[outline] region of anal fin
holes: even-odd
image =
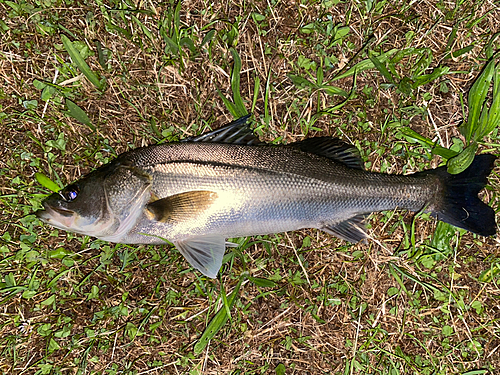
[[[355,243],[366,239],[367,235],[364,229],[364,221],[366,217],[365,215],[357,215],[347,220],[320,228],[322,230],[335,236],[350,242]]]

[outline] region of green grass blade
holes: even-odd
[[[494,69],[493,80],[493,87],[492,102],[491,107],[488,112],[486,104],[484,107],[480,119],[479,124],[479,128],[475,135],[475,139],[479,141],[493,131],[493,130],[500,125],[500,89],[499,91],[500,83],[500,69],[498,64]]]
[[[255,108],[257,100],[258,100],[258,96],[260,88],[260,78],[257,76],[255,76],[254,88],[253,93],[253,98],[252,102],[251,113],[254,113]]]
[[[179,40],[180,22],[180,13],[182,5],[182,1],[180,0],[177,4],[174,13],[174,20],[173,18],[174,28],[175,32],[176,40]]]
[[[406,57],[413,55],[420,56],[428,49],[426,48],[416,48],[410,47],[402,50],[398,50],[396,54],[391,59],[392,65],[398,64],[400,62]],[[380,56],[377,56],[377,57],[382,61]]]
[[[233,57],[234,63],[231,75],[231,87],[233,94],[233,98],[236,109],[238,113],[238,117],[244,116],[248,113],[246,109],[243,101],[241,97],[240,86],[240,75],[242,66],[240,57],[237,51],[233,48],[231,48],[230,51]]]
[[[493,100],[495,103],[495,98],[498,98],[500,95],[500,64],[495,65],[495,69],[493,79]]]
[[[496,39],[500,36],[500,32],[496,32],[496,33],[492,35],[487,44],[485,48],[485,53],[487,58],[489,59],[493,57],[495,53],[496,52],[494,52],[496,48],[494,43]]]
[[[58,192],[61,188],[54,182],[49,178],[43,174],[36,172],[35,175],[36,180],[44,187],[52,191],[53,192]]]
[[[103,69],[108,69],[107,66],[108,58],[107,54],[104,49],[101,42],[97,40],[95,41],[98,54],[98,59],[99,63]]]
[[[50,288],[57,284],[57,282],[61,277],[65,276],[69,273],[73,271],[71,268],[69,268],[62,271],[51,279],[49,283],[46,285]]]
[[[194,347],[194,354],[198,355],[203,352],[206,347],[208,343],[218,332],[225,324],[229,318],[228,311],[233,305],[238,294],[239,290],[244,278],[242,277],[239,281],[234,290],[231,294],[227,300],[227,305],[225,304],[221,308],[216,314],[210,322],[203,333],[199,340]]]
[[[410,128],[409,127],[405,127],[400,130],[403,135],[408,141],[413,143],[417,142],[421,144],[423,146],[431,149],[433,148],[435,143],[431,140],[421,135]]]
[[[473,140],[476,141],[480,141],[487,133],[486,131],[490,122],[489,119],[489,115],[490,109],[486,101],[483,105],[482,111],[481,111],[479,120],[476,126],[476,129],[473,134]]]
[[[361,61],[349,69],[345,72],[333,78],[332,82],[333,81],[348,77],[365,70],[371,69],[375,67],[374,63],[370,59],[366,59]],[[399,50],[397,49],[392,49],[388,51],[377,56],[378,61],[382,63],[386,61]]]
[[[431,140],[419,134],[410,128],[409,127],[405,127],[400,130],[407,141],[413,143],[417,142],[428,149],[432,151],[433,154],[441,156],[446,159],[450,159],[458,154],[457,152],[443,147],[437,144]]]
[[[446,257],[450,256],[453,252],[453,247],[451,246],[451,242],[454,236],[455,236],[456,228],[450,224],[440,221],[439,221],[433,234],[430,246],[438,250],[438,254],[440,255],[440,259],[435,260],[441,260]]]
[[[184,37],[180,39],[179,44],[181,47],[184,46],[188,47],[188,48],[192,54],[196,52],[196,48],[193,41],[188,37]]]
[[[217,91],[220,97],[223,101],[226,107],[231,114],[234,118],[237,118],[242,117],[237,114],[239,113],[235,105],[230,100],[226,98],[218,88],[216,88]]]
[[[411,280],[417,284],[434,292],[438,292],[443,293],[440,288],[437,287],[430,283],[419,280],[418,278],[407,272],[402,268],[391,262],[389,264],[391,275],[396,275],[395,271],[399,272],[401,275]],[[397,280],[399,284],[408,295],[410,295],[410,294],[404,285],[401,279],[399,277],[395,279]],[[446,289],[445,289],[448,293],[450,291]]]
[[[59,24],[58,27],[59,28],[66,34],[75,39],[77,39],[77,36],[70,30],[63,26],[64,25]]]
[[[113,24],[114,23],[108,23],[107,27],[108,27],[110,31],[114,31],[116,34],[120,35],[129,40],[132,40],[133,36],[130,31],[126,29]]]
[[[228,99],[217,89],[219,96],[220,96],[229,112],[236,118],[239,118],[246,115],[248,113],[241,97],[240,88],[240,80],[241,64],[241,60],[237,52],[233,47],[230,50],[234,60],[234,65],[231,74],[231,88],[233,95],[233,103]]]
[[[154,38],[151,32],[137,17],[133,16],[131,16],[132,20],[140,27],[148,39],[149,39],[153,42],[154,42]]]
[[[179,48],[175,42],[168,36],[165,34],[163,35],[162,36],[166,43],[165,52],[166,53],[170,53],[176,56],[179,54]]]
[[[356,92],[357,73],[354,76],[352,89],[346,99],[334,106],[328,108],[322,111],[318,111],[318,112],[314,114],[311,120],[310,127],[314,126],[314,125],[319,118],[324,115],[332,115],[337,111],[338,111],[346,105],[354,96]]]
[[[153,117],[152,116],[149,122],[152,130],[155,135],[160,139],[164,138],[163,137],[162,133],[159,130],[156,123],[156,119]]]
[[[443,60],[452,58],[456,58],[471,51],[476,46],[473,44],[470,45],[465,47],[457,50],[453,52],[448,53],[443,59]]]
[[[267,288],[271,288],[276,286],[276,284],[274,281],[264,278],[253,277],[249,276],[249,281],[256,285],[257,286]]]
[[[471,88],[468,95],[468,100],[469,114],[467,122],[465,122],[463,127],[462,132],[466,138],[467,142],[470,142],[476,130],[478,130],[479,121],[484,102],[489,89],[490,84],[492,80],[494,71],[494,60],[492,59],[486,66],[474,83]]]
[[[462,172],[469,167],[472,163],[474,159],[478,146],[478,145],[475,141],[468,146],[459,154],[452,158],[448,160],[447,167],[448,173],[453,174],[457,174]]]
[[[495,66],[494,78],[493,81],[494,82],[493,87],[493,100],[492,105],[490,111],[490,121],[493,121],[495,124],[495,126],[498,126],[500,121],[500,63]],[[493,130],[494,126],[493,128],[489,131]]]
[[[418,87],[429,83],[436,80],[449,73],[449,68],[447,67],[437,67],[429,74],[422,75],[414,79],[414,82],[412,86],[414,89]]]
[[[316,77],[316,81],[318,86],[321,86],[323,83],[324,78],[323,65],[323,61],[321,58],[321,64],[319,68],[318,66]]]
[[[484,271],[480,274],[479,279],[482,282],[488,283],[493,281],[500,273],[500,267],[496,264],[492,264],[490,268]]]
[[[403,275],[404,275],[399,268],[394,266],[391,264],[390,263],[389,270],[390,274],[391,274],[399,285],[402,291],[403,290],[407,295],[411,295],[408,291],[403,281],[396,272],[396,270],[398,271]]]
[[[212,29],[208,31],[202,40],[200,47],[202,47],[207,43],[211,42],[214,37],[216,33],[216,30],[214,29]]]
[[[95,126],[92,123],[88,116],[80,107],[70,100],[66,98],[66,105],[68,109],[68,114],[80,122],[88,126],[94,131],[96,130]]]
[[[325,85],[321,85],[320,87],[322,91],[324,91],[327,95],[331,95],[332,96],[336,95],[344,97],[348,97],[349,95],[349,93],[342,89],[335,86]]]
[[[267,125],[269,125],[271,121],[271,117],[269,109],[269,104],[271,87],[270,83],[271,79],[271,69],[269,69],[268,74],[266,81],[265,91],[264,98],[264,120]]]
[[[449,149],[445,148],[439,145],[435,145],[433,149],[432,147],[431,153],[442,157],[445,159],[449,159],[459,154],[457,153],[459,152]]]
[[[462,374],[463,375],[486,375],[490,373],[490,371],[486,369],[478,369],[480,370],[476,370],[468,371]]]
[[[103,91],[105,87],[104,81],[101,81],[97,75],[91,70],[89,66],[82,57],[79,52],[74,46],[72,42],[65,35],[61,35],[61,39],[66,50],[69,54],[72,60],[77,66],[78,68],[87,78],[98,90]]]
[[[305,78],[302,77],[297,75],[291,74],[287,74],[287,76],[291,79],[295,86],[297,86],[299,88],[305,88],[307,87],[312,88],[316,88],[317,86],[315,83],[311,82]]]
[[[231,307],[229,304],[225,290],[223,284],[221,284],[221,295],[223,302],[223,306],[225,309],[227,317],[231,320],[231,324],[232,322],[230,309]]]
[[[369,58],[371,62],[372,62],[374,66],[383,76],[387,81],[393,84],[395,84],[395,82],[394,78],[385,65],[376,57],[372,51],[369,51]]]

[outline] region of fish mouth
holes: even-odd
[[[44,222],[63,229],[65,228],[69,228],[71,224],[74,220],[74,212],[63,208],[50,206],[45,201],[43,204],[44,209],[36,211],[36,216]]]

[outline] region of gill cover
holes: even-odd
[[[118,164],[115,170],[106,176],[104,180],[104,186],[105,198],[107,210],[114,221],[113,227],[105,234],[99,236],[100,239],[112,242],[120,242],[121,238],[127,234],[136,223],[138,218],[142,215],[143,209],[150,199],[150,189],[152,182],[152,177],[143,171],[136,167],[124,164]]]

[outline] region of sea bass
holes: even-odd
[[[130,244],[164,244],[168,241],[175,245],[191,265],[207,276],[214,278],[220,269],[228,238],[292,231],[304,228],[317,228],[351,242],[357,242],[367,237],[362,220],[369,214],[377,211],[399,209],[430,212],[437,219],[484,236],[494,235],[496,231],[494,210],[476,196],[487,183],[487,177],[493,168],[495,156],[487,154],[476,156],[471,166],[460,174],[451,175],[442,167],[405,176],[377,173],[365,171],[358,150],[353,146],[331,137],[319,137],[279,146],[261,143],[247,124],[248,115],[218,130],[179,142],[154,145],[126,152],[43,201],[44,210],[36,211],[42,221],[60,229],[94,237],[110,242]]]

